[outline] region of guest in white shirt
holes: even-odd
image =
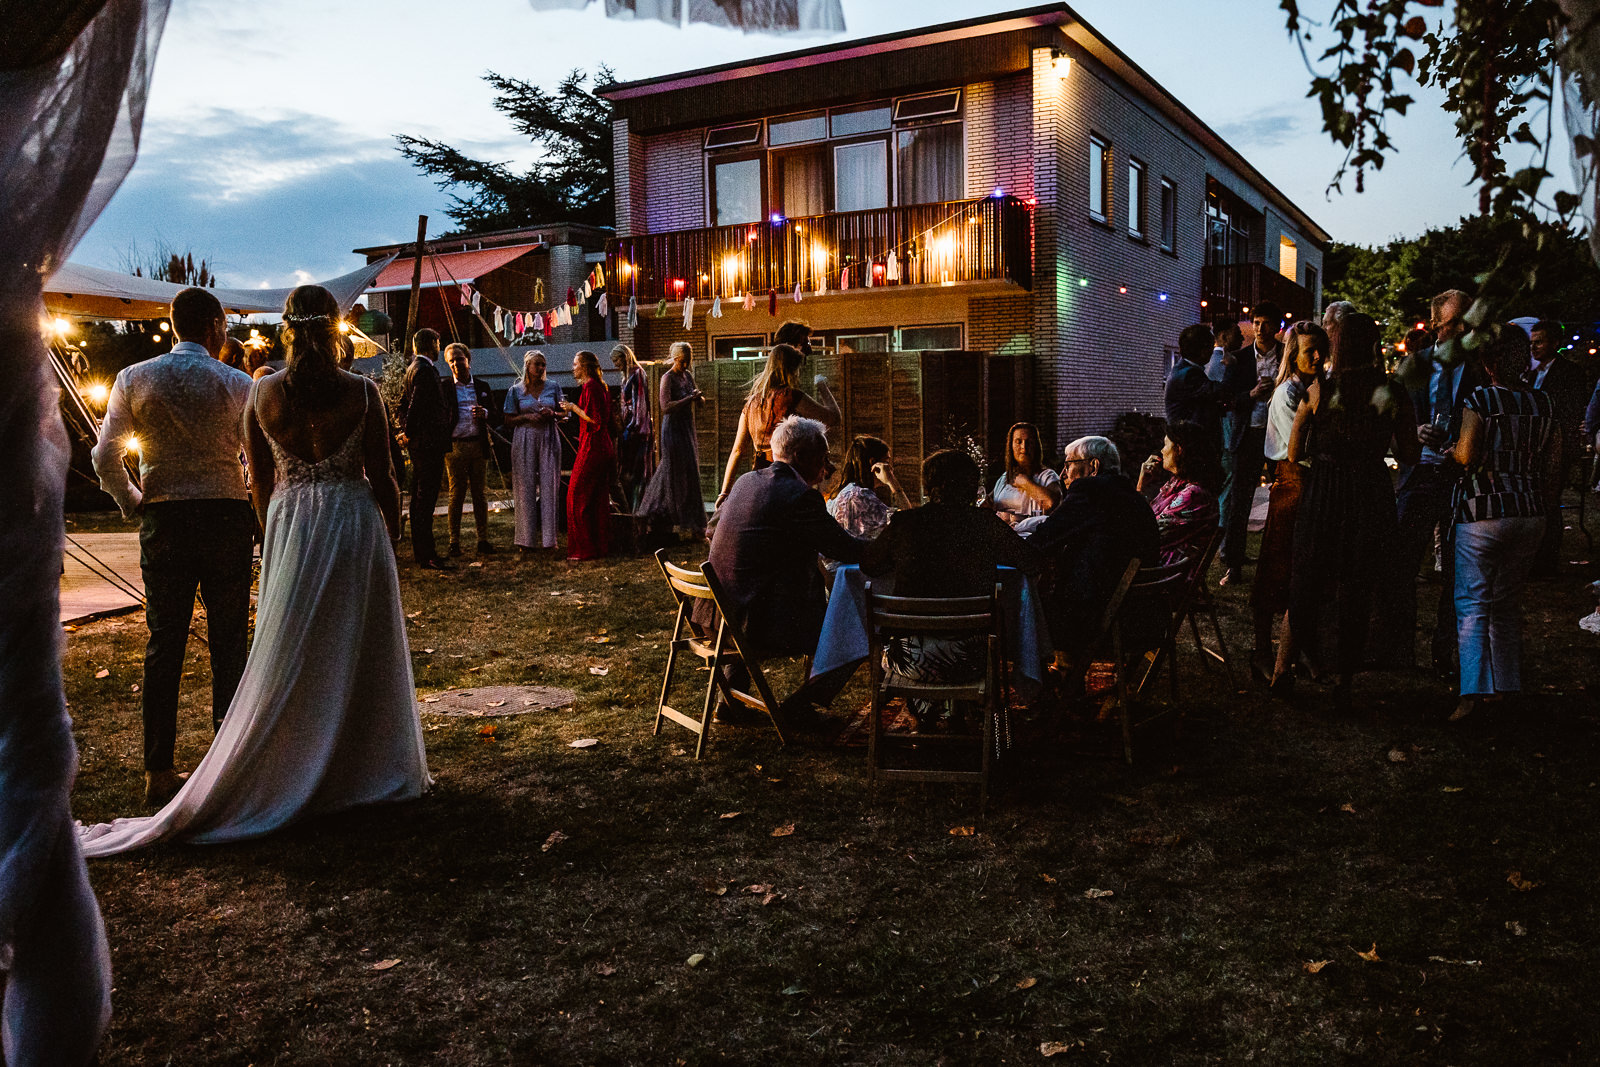
[[[232,700],[245,664],[254,521],[240,457],[243,444],[242,416],[253,384],[250,377],[218,360],[227,338],[224,310],[214,295],[203,288],[187,288],[174,297],[170,317],[178,342],[170,352],[124,369],[115,379],[93,461],[102,486],[128,517],[140,515],[141,562],[149,633],[142,690],[146,803],[159,808],[182,786],[173,764],[180,681],[197,588],[205,607],[212,674],[212,722],[218,729]],[[139,485],[133,484],[123,459],[130,449],[138,454]]]
[[[1014,527],[1018,534],[1025,537],[1031,534],[1061,499],[1064,488],[1058,473],[1043,463],[1041,439],[1037,427],[1033,423],[1020,422],[1013,425],[1008,434],[1005,470],[995,484],[991,494],[991,505],[1003,520]]]

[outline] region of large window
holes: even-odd
[[[1128,169],[1128,215],[1127,219],[1128,231],[1132,237],[1143,238],[1146,230],[1146,217],[1145,194],[1146,190],[1145,167],[1141,161],[1130,158]]]
[[[827,150],[825,145],[817,145],[808,148],[773,154],[775,199],[774,209],[789,217],[802,217],[824,214],[827,210]]]
[[[714,359],[750,359],[765,358],[766,334],[726,336],[715,338],[713,342]]]
[[[960,323],[945,325],[924,325],[903,327],[899,330],[898,350],[905,351],[961,350],[963,346],[963,327]]]
[[[1175,184],[1169,179],[1163,178],[1160,186],[1161,238],[1162,251],[1175,252],[1177,226],[1176,193]]]
[[[888,163],[886,142],[875,140],[838,145],[834,146],[834,210],[844,212],[888,207]]]
[[[1109,143],[1097,136],[1091,136],[1089,144],[1088,169],[1089,210],[1092,217],[1101,222],[1110,221],[1110,183],[1109,171],[1111,159],[1111,151]]]
[[[946,202],[963,199],[965,185],[962,145],[962,127],[958,122],[899,130],[896,135],[897,203],[904,205]]]
[[[719,226],[755,222],[764,219],[761,158],[728,159],[713,162],[713,224]]]

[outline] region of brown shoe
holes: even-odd
[[[189,775],[185,772],[180,774],[171,769],[163,771],[145,772],[145,805],[150,808],[159,808],[164,806],[180,791]]]

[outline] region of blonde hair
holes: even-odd
[[[1279,385],[1297,373],[1298,351],[1301,346],[1307,344],[1321,352],[1325,362],[1330,353],[1330,342],[1328,333],[1318,324],[1310,320],[1300,320],[1292,325],[1288,332],[1275,383]]]
[[[610,357],[614,364],[620,354],[623,360],[622,371],[623,375],[629,375],[638,368],[638,362],[631,348],[624,344],[618,344],[611,349]]]
[[[524,355],[523,366],[521,381],[524,386],[528,385],[530,367],[535,361],[548,367],[546,358],[542,351],[534,350]]]
[[[686,359],[691,362],[693,358],[693,351],[692,346],[689,342],[683,341],[678,341],[672,343],[669,347],[669,360],[675,360],[680,350],[684,353]]]

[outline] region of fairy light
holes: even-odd
[[[171,329],[170,324],[166,321],[161,321],[158,327],[158,331],[164,333]]]
[[[129,435],[125,440],[125,448],[129,451],[137,453],[141,451],[141,444],[137,435]]]
[[[57,317],[54,321],[53,326],[57,335],[63,337],[70,333],[72,327],[70,321],[62,317]]]
[[[347,321],[340,321],[338,325],[338,329],[341,334],[349,334],[351,327]]]
[[[88,398],[94,403],[98,405],[103,405],[108,401],[109,395],[109,390],[105,384],[97,382],[89,385],[85,392]]]

